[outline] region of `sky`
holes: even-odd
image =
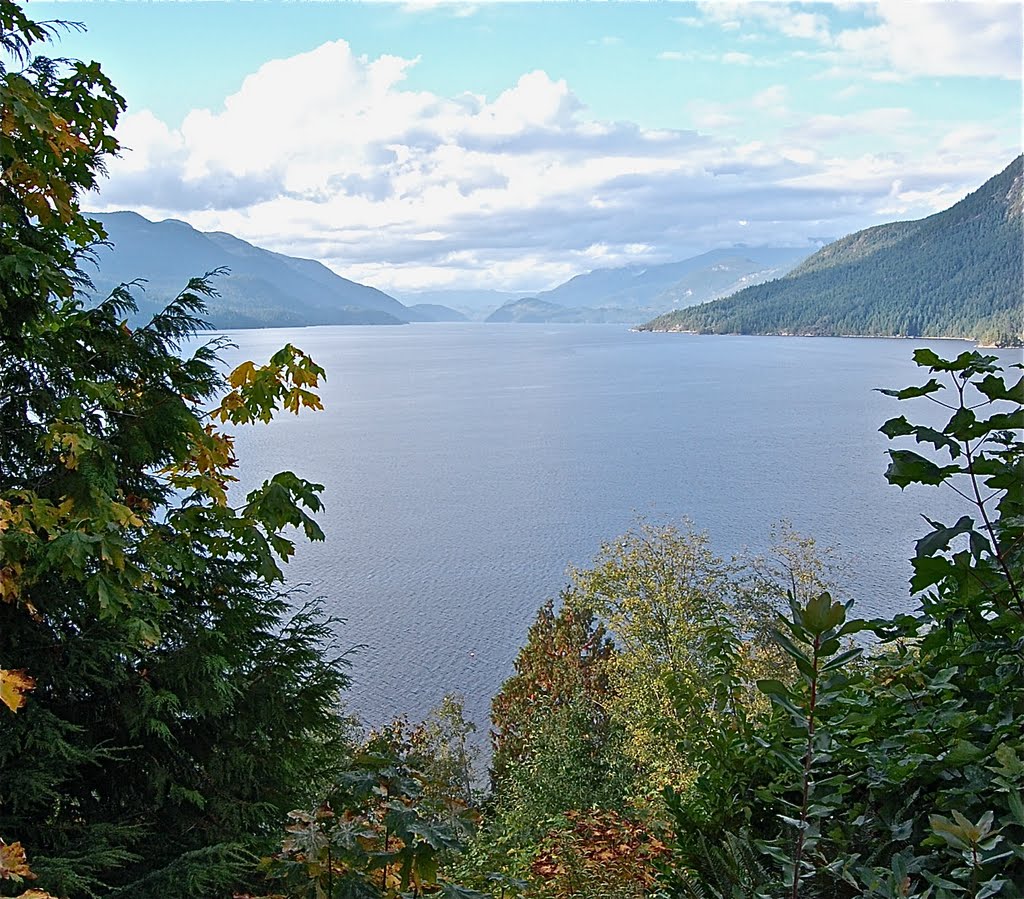
[[[78,21],[87,28],[61,39],[58,55],[100,62],[128,102],[117,132],[124,148],[99,192],[85,203],[92,211],[134,210],[151,219],[179,218],[204,231],[228,231],[261,247],[322,261],[343,276],[395,293],[444,288],[538,291],[594,268],[673,261],[714,248],[738,245],[810,246],[885,221],[923,217],[950,206],[1007,165],[1022,149],[1022,5],[1016,2],[684,3],[354,2],[246,0],[31,2],[26,7],[34,18]]]

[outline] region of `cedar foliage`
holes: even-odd
[[[232,508],[226,495],[235,461],[231,437],[217,426],[269,419],[277,410],[319,406],[314,390],[323,372],[299,350],[287,346],[265,366],[244,365],[226,384],[218,370],[215,341],[183,356],[182,343],[201,329],[204,300],[215,292],[209,278],[194,279],[169,306],[137,330],[126,326],[135,304],[126,286],[92,309],[82,305],[82,262],[103,231],[78,208],[117,146],[112,132],[124,103],[96,64],[56,61],[34,55],[58,27],[33,23],[10,0],[1,0],[0,19],[0,356],[0,665],[31,688],[17,714],[0,708],[0,835],[26,850],[39,887],[61,896],[173,897],[223,894],[242,884],[287,811],[311,798],[345,742],[346,726],[334,709],[346,681],[341,658],[330,652],[331,625],[314,602],[296,606],[281,592],[279,563],[294,551],[286,529],[298,525],[310,539],[323,537],[309,513],[319,509],[318,487],[286,472],[276,476]],[[4,872],[0,895],[16,882]],[[213,414],[206,407],[229,387]]]

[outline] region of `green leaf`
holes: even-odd
[[[999,430],[1018,431],[1024,429],[1024,410],[1019,410],[1012,412],[994,414],[982,422],[985,427],[985,433],[992,431]]]
[[[851,661],[863,655],[863,648],[857,647],[843,652],[828,661],[822,668],[822,672],[830,672],[839,669]]]
[[[910,562],[915,572],[910,581],[910,586],[912,593],[919,593],[939,583],[954,572],[954,567],[950,561],[943,556],[916,557]]]
[[[965,837],[963,827],[940,815],[930,815],[929,820],[933,833],[945,841],[949,846],[961,850],[970,849],[970,843]]]
[[[991,544],[986,536],[972,529],[969,533],[970,548],[971,552],[975,559],[980,560],[983,556],[992,554]]]
[[[981,381],[975,384],[976,388],[991,401],[1004,400],[1024,404],[1024,376],[1013,387],[1007,388],[1003,378],[990,374]]]
[[[988,897],[994,896],[999,894],[1009,881],[993,878],[980,885],[979,891],[975,894],[975,899],[988,899]]]
[[[889,450],[892,461],[885,474],[886,479],[891,483],[902,488],[914,483],[937,485],[943,483],[947,478],[961,470],[958,466],[938,466],[914,452],[905,450]]]
[[[1020,791],[1016,790],[1010,792],[1007,797],[1009,808],[1015,822],[1020,826],[1024,826],[1024,801]]]
[[[758,689],[763,693],[770,696],[783,696],[788,698],[792,695],[790,689],[780,681],[773,679],[761,679],[756,682]]]
[[[908,436],[915,433],[915,426],[911,425],[904,415],[887,421],[878,430],[891,439],[901,436]]]
[[[972,531],[974,527],[974,520],[965,514],[951,527],[946,527],[936,522],[929,520],[934,529],[933,532],[918,540],[916,546],[916,554],[918,558],[932,556],[941,551],[948,549],[950,543],[956,536]]]
[[[918,348],[913,353],[913,359],[918,366],[925,367],[936,368],[942,365],[944,361],[933,351],[927,348]]]
[[[802,650],[787,636],[779,631],[775,631],[772,635],[774,641],[792,658],[796,664],[798,669],[805,677],[810,678],[814,677],[813,663],[807,654]]]
[[[946,449],[952,459],[958,458],[962,452],[961,446],[958,442],[942,432],[927,427],[919,426],[914,429],[917,443],[927,443],[932,445],[937,449]]]
[[[945,764],[953,768],[959,768],[983,758],[985,754],[983,749],[966,740],[960,740],[942,757]]]
[[[976,416],[973,411],[967,408],[961,407],[955,411],[944,428],[944,433],[951,435],[961,441],[968,441],[985,434],[989,430],[983,424],[979,424]]]
[[[803,610],[803,622],[808,631],[816,637],[838,627],[845,621],[846,611],[842,603],[833,602],[831,595],[826,591],[809,600]]]
[[[933,378],[929,382],[919,387],[910,387],[897,390],[877,388],[878,392],[888,396],[894,397],[899,400],[904,400],[926,396],[946,387]]]

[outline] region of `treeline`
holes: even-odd
[[[295,346],[221,376],[215,341],[184,357],[180,346],[196,334],[212,283],[198,277],[146,325],[132,329],[133,296],[121,287],[98,306],[85,306],[82,263],[103,232],[78,206],[117,144],[112,133],[124,103],[97,66],[33,57],[55,26],[33,23],[11,0],[0,0],[0,165],[0,895],[32,899],[199,899],[346,899],[554,897],[1020,897],[1024,880],[1024,441],[1024,379],[1006,381],[991,357],[969,352],[950,363],[919,349],[927,383],[891,392],[898,400],[943,400],[950,418],[941,430],[893,417],[881,429],[929,451],[892,450],[892,484],[952,485],[966,498],[968,514],[949,525],[931,521],[913,560],[917,610],[890,620],[858,622],[833,587],[831,569],[811,543],[786,532],[770,559],[720,560],[704,536],[687,528],[641,527],[605,547],[591,568],[574,572],[561,600],[543,605],[493,709],[493,758],[485,785],[474,775],[472,729],[451,698],[419,725],[400,721],[366,734],[342,712],[348,660],[333,647],[337,623],[283,585],[283,567],[294,551],[295,532],[317,541],[320,486],[281,472],[241,499],[230,493],[236,460],[231,430],[318,407],[322,368]]]
[[[822,249],[784,278],[746,289],[726,298],[661,316],[642,327],[649,330],[683,330],[707,333],[958,337],[995,345],[1019,345],[1024,339],[1024,321],[1021,241],[1024,237],[1021,214],[1022,158],[1018,157],[1001,173],[948,210],[916,222],[892,223],[853,234]]]

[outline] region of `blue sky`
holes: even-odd
[[[89,30],[63,39],[60,53],[100,61],[129,102],[119,133],[127,148],[92,207],[136,209],[151,218],[181,218],[204,230],[226,230],[271,249],[321,259],[344,275],[393,291],[446,286],[538,290],[597,266],[664,261],[735,243],[798,245],[887,220],[924,216],[949,205],[1005,166],[1021,147],[1021,7],[1015,3],[917,3],[901,0],[833,5],[784,3],[466,3],[210,2],[30,2],[32,16],[82,21]]]

